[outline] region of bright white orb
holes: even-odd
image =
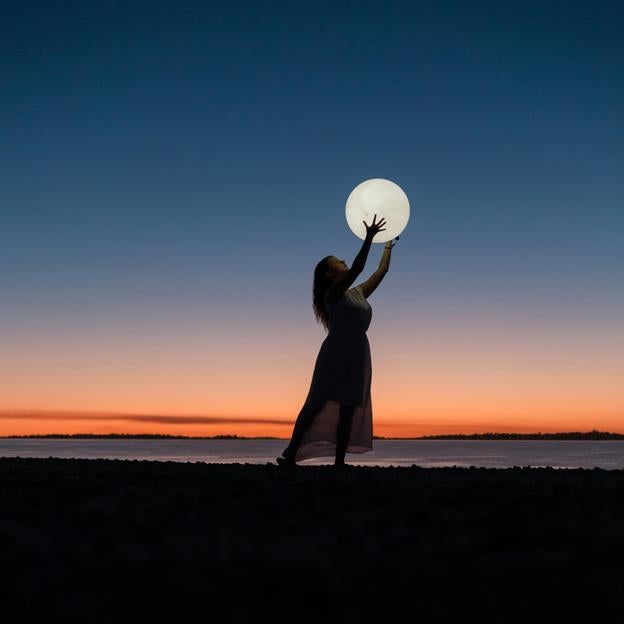
[[[410,209],[409,201],[404,191],[392,181],[384,179],[369,179],[356,186],[350,194],[346,203],[346,220],[353,233],[361,239],[365,240],[366,230],[363,220],[370,225],[374,215],[377,215],[376,222],[378,222],[382,217],[386,219],[385,231],[379,232],[374,238],[373,243],[384,243],[398,236],[404,229],[409,221]]]

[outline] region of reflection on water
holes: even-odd
[[[353,465],[374,466],[410,466],[415,464],[424,467],[470,466],[500,468],[519,466],[566,468],[585,468],[624,469],[624,441],[532,441],[386,440],[374,440],[374,451],[362,455],[347,454],[347,462]],[[9,457],[107,458],[112,459],[222,463],[275,463],[275,459],[288,443],[284,440],[93,440],[0,439],[0,456]],[[304,462],[300,465],[316,465],[332,463],[332,458],[319,458]]]

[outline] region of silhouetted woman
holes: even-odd
[[[290,443],[276,461],[281,465],[293,465],[298,461],[315,457],[335,455],[335,466],[345,466],[345,452],[360,453],[372,450],[371,360],[369,344],[366,334],[372,315],[372,309],[367,299],[381,282],[388,270],[393,242],[387,242],[378,268],[369,279],[350,289],[350,287],[363,270],[374,236],[385,229],[383,217],[377,224],[375,215],[370,226],[365,221],[366,237],[350,269],[344,260],[329,255],[320,261],[314,270],[313,305],[316,318],[329,331],[318,354],[308,395],[295,423]]]

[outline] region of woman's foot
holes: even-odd
[[[276,460],[277,464],[281,466],[297,466],[296,462],[293,460],[288,460],[282,457],[277,457]]]
[[[291,450],[289,445],[282,453],[282,457],[278,457],[276,460],[279,465],[296,465],[295,457],[296,453]]]

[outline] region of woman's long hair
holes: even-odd
[[[313,307],[315,316],[318,322],[321,322],[327,332],[329,329],[329,319],[328,312],[325,305],[324,296],[332,282],[326,274],[329,269],[329,259],[333,256],[326,256],[317,264],[314,271],[313,292]]]

